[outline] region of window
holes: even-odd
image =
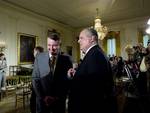
[[[110,56],[115,55],[116,55],[116,39],[114,38],[110,38],[112,39],[107,39],[107,48],[108,52],[107,50],[107,55],[112,55]]]
[[[108,56],[113,56],[111,55],[120,56],[121,52],[120,41],[120,31],[109,31],[106,37],[103,41],[104,43],[103,42],[105,52],[106,52]]]
[[[143,46],[146,47],[147,47],[147,43],[150,38],[150,35],[144,35],[143,38]]]

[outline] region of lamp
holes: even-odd
[[[0,47],[5,47],[5,42],[1,41],[0,42]]]
[[[150,26],[146,29],[146,33],[150,34]]]
[[[149,26],[150,24],[150,18],[147,23]]]
[[[2,51],[4,50],[6,45],[5,42],[1,41],[0,42],[0,52],[4,52]]]
[[[148,28],[146,29],[146,33],[150,34],[150,18],[147,23],[148,24]]]
[[[98,8],[97,9],[96,7],[97,15],[94,21],[95,22],[94,29],[97,31],[98,35],[98,39],[103,40],[105,37],[108,31],[106,26],[101,25],[101,18],[100,20],[98,13],[99,13],[98,10],[99,12]]]

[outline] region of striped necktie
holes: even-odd
[[[56,60],[56,56],[51,56],[50,66],[52,74],[54,74],[55,66]]]

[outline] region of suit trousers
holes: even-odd
[[[36,113],[65,113],[65,101],[63,100],[58,100],[56,103],[49,106],[46,106],[42,98],[40,98],[36,97]]]

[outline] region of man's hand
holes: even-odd
[[[72,78],[74,75],[76,71],[74,68],[70,68],[67,73],[68,77],[68,78]]]
[[[45,105],[48,106],[49,106],[54,103],[57,99],[57,97],[47,96],[44,98]]]

